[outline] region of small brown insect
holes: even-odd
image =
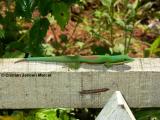
[[[93,94],[98,93],[105,92],[109,90],[108,88],[102,88],[100,89],[96,89],[88,90],[84,90],[80,91],[80,94]]]

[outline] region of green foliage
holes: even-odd
[[[150,55],[153,54],[158,53],[156,52],[160,52],[160,47],[159,49],[160,45],[160,37],[158,37],[153,43],[150,48],[149,51],[150,49]]]
[[[46,56],[54,56],[56,55],[52,52],[55,50],[52,46],[53,45],[47,44],[42,44],[43,50],[43,55]]]
[[[135,20],[137,13],[137,9],[139,4],[139,0],[135,0],[132,4],[128,1],[130,0],[117,0],[119,1],[113,0],[100,0],[102,4],[102,5],[99,9],[95,11],[93,20],[94,24],[94,26],[87,30],[95,37],[100,39],[101,40],[105,40],[108,45],[110,46],[111,53],[113,53],[117,51],[118,48],[114,49],[119,43],[116,42],[117,40],[122,42],[121,45],[123,45],[124,46],[120,48],[121,50],[119,50],[120,52],[125,54],[128,53],[131,40],[132,36],[133,28],[134,28]],[[115,37],[118,33],[113,31],[115,31],[115,28],[118,28],[120,33],[118,34],[122,34],[124,35],[119,38]],[[102,34],[105,33],[111,35],[107,38],[103,37],[102,39]],[[122,49],[123,48],[126,48],[122,51]],[[113,50],[117,50],[115,51]]]
[[[79,2],[79,0],[60,0],[62,1],[69,5],[70,7],[71,4]]]
[[[158,108],[148,108],[144,109],[133,109],[133,112],[136,118],[136,120],[160,120],[160,109]]]
[[[15,11],[18,16],[21,16],[29,20],[31,19],[33,10],[34,10],[35,6],[37,2],[36,0],[16,0],[16,10]]]
[[[5,31],[2,29],[0,29],[0,38],[4,38],[5,36]]]
[[[41,15],[46,16],[48,14],[52,7],[53,0],[39,0],[38,8],[41,14]]]
[[[45,18],[41,18],[43,19],[39,19],[35,20],[34,24],[30,31],[30,37],[29,44],[29,48],[32,54],[32,56],[41,56],[43,55],[42,48],[42,41],[45,36],[49,26],[49,21]]]
[[[44,110],[39,110],[41,111],[36,112],[35,116],[35,120],[54,120],[52,119],[56,120],[60,120],[57,118],[56,112],[56,109],[42,109]]]
[[[20,51],[8,52],[9,51],[5,52],[6,53],[2,56],[5,58],[15,58],[17,57],[21,58],[25,57],[25,53],[24,53]]]
[[[15,42],[11,42],[11,43],[7,45],[5,50],[9,52],[12,52],[16,50],[23,52],[26,52],[26,48],[25,43],[21,42],[13,41]]]
[[[53,9],[52,8],[52,13],[54,16],[57,22],[60,26],[62,29],[63,31],[65,27],[68,22],[70,13],[69,10],[69,6],[63,2],[55,2],[52,7]]]
[[[6,46],[7,46],[12,42],[17,40],[18,32],[18,25],[16,23],[16,18],[14,14],[8,11],[7,13],[6,11],[6,16],[2,17],[0,14],[0,57],[1,57],[6,53],[4,52],[8,52],[10,51],[5,51]]]
[[[108,53],[108,49],[104,48],[106,47],[101,47],[93,46],[92,49],[94,55],[106,55],[104,54]]]
[[[15,0],[11,1],[10,0],[6,1],[6,3],[8,5],[8,9],[3,18],[0,14],[0,57],[9,57],[9,53],[13,57],[23,57],[25,53],[29,53],[32,56],[46,56],[54,55],[51,51],[51,45],[50,47],[44,44],[44,38],[50,25],[51,24],[46,16],[51,13],[51,17],[55,17],[54,18],[62,29],[63,31],[67,24],[70,17],[70,8],[73,3],[78,2],[78,0],[68,0],[70,1],[64,0],[60,0],[62,1],[56,0]],[[25,30],[21,25],[21,21],[22,23],[26,23],[27,22],[32,24],[30,29]],[[9,6],[14,4],[15,2],[15,11],[11,10]],[[35,18],[34,15],[35,10],[39,11],[38,16],[37,14]],[[63,36],[63,40],[65,39]]]
[[[1,39],[4,43],[8,44],[8,43],[16,40],[17,38],[18,33],[18,29],[19,29],[17,24],[16,23],[16,18],[15,14],[14,14],[11,12],[6,12],[6,16],[4,17],[0,17],[0,25],[4,26],[3,27],[2,30],[5,31],[5,37],[4,37]]]
[[[123,54],[124,54],[124,51],[125,49],[123,44],[114,44],[116,45],[112,48],[110,48],[111,55],[112,54],[120,54],[118,53]]]
[[[71,111],[71,109],[38,109],[36,110],[25,111],[20,110],[22,111],[18,110],[20,111],[15,111],[10,115],[3,115],[5,116],[0,115],[0,119],[5,120],[77,120],[69,114]]]
[[[111,10],[112,4],[116,1],[114,0],[115,1],[111,0],[100,0],[103,6],[107,8],[109,12]]]
[[[154,40],[155,41],[151,44],[150,48],[145,50],[145,57],[152,56],[152,55],[160,53],[160,35],[158,38]]]

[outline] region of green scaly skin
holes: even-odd
[[[120,64],[131,62],[134,60],[134,59],[126,55],[116,55],[112,56],[104,55],[93,55],[91,56],[61,56],[45,57],[35,57],[25,58],[15,62],[18,63],[16,62],[29,61],[38,61],[51,62],[55,62],[70,63],[77,63],[75,64],[82,63],[98,64],[105,64],[105,66],[110,66]]]

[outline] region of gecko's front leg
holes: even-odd
[[[67,66],[68,67],[71,69],[74,69],[75,70],[80,68],[80,62],[74,62],[72,63],[65,63]]]

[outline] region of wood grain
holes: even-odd
[[[26,108],[38,108],[67,107],[82,108],[86,107],[91,108],[96,108],[103,107],[106,103],[108,99],[113,93],[113,92],[118,90],[121,91],[124,96],[130,107],[139,107],[137,108],[146,107],[160,107],[160,58],[151,59],[153,58],[148,58],[146,59],[135,59],[134,62],[123,65],[114,66],[108,69],[101,65],[96,65],[82,64],[80,69],[76,70],[72,70],[70,69],[62,63],[29,62],[15,63],[14,62],[19,59],[0,59],[0,108],[15,108],[19,109]],[[104,88],[110,89],[108,91],[91,94],[80,94],[80,91],[89,90],[101,89]]]

